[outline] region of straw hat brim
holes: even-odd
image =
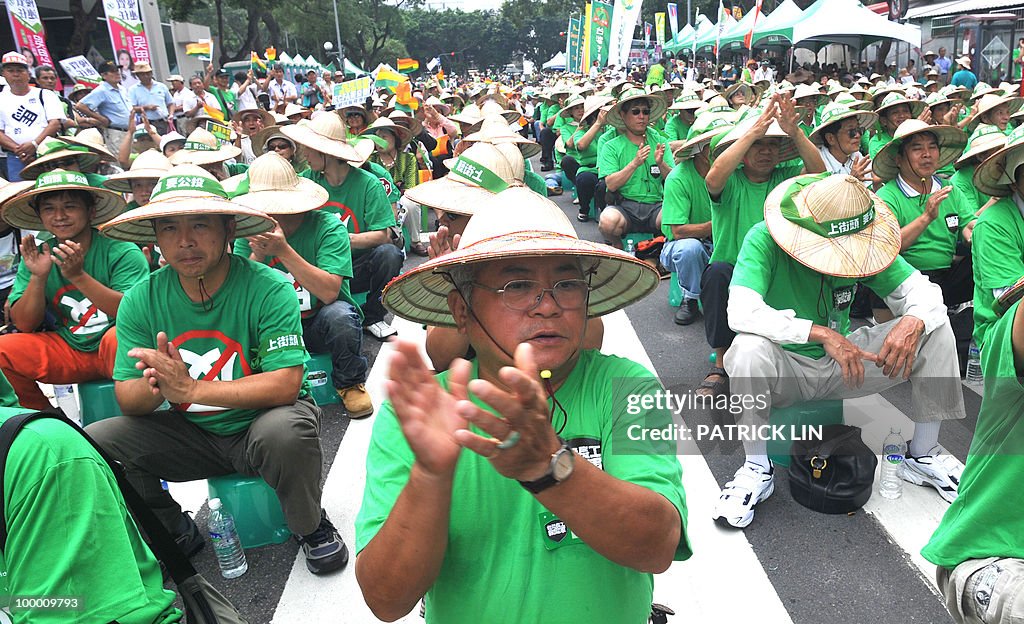
[[[422,123],[417,118],[409,116],[395,117],[388,117],[395,123],[408,129],[413,138],[419,136],[423,129]]]
[[[197,151],[185,149],[180,149],[170,156],[169,159],[174,166],[189,164],[200,166],[218,163],[226,161],[241,155],[241,149],[231,144],[223,144],[217,150],[203,151]]]
[[[650,123],[652,123],[663,116],[667,109],[667,104],[663,98],[659,97],[655,94],[643,93],[616,101],[606,117],[607,123],[620,130],[625,127],[625,123],[621,116],[621,112],[623,105],[642,99],[648,100],[651,108],[651,113],[648,118]]]
[[[265,110],[257,108],[258,109],[244,109],[237,112],[232,116],[232,121],[238,122],[240,123],[244,115],[254,113],[260,117],[264,126],[269,126],[274,124],[275,122],[274,116]]]
[[[282,127],[280,132],[295,142],[313,150],[350,162],[359,161],[361,157],[347,141],[332,139],[310,130],[307,126],[297,124]]]
[[[103,186],[107,189],[122,193],[132,193],[131,181],[137,179],[149,179],[156,180],[168,173],[168,170],[154,169],[135,169],[112,175],[103,181]]]
[[[1021,111],[1022,105],[1024,105],[1024,98],[1016,97],[1004,98],[1000,101],[983,109],[979,108],[975,113],[971,121],[964,127],[964,131],[971,134],[981,122],[981,116],[1002,104],[1008,104],[1009,112],[1012,120],[1015,114]]]
[[[537,142],[510,131],[508,135],[500,135],[494,136],[481,134],[478,128],[476,132],[470,133],[464,136],[462,140],[471,143],[476,142],[497,143],[515,143],[525,158],[528,159],[542,152],[542,147]]]
[[[958,129],[950,126],[937,126],[928,126],[899,138],[895,138],[879,150],[872,162],[872,168],[874,173],[883,180],[890,180],[895,178],[898,172],[897,160],[899,148],[903,140],[915,135],[925,133],[930,133],[936,136],[939,147],[939,158],[935,169],[939,169],[954,162],[960,157],[966,144],[966,135]]]
[[[398,151],[401,151],[408,145],[412,138],[412,134],[409,129],[402,125],[395,123],[391,125],[375,127],[370,127],[363,131],[362,135],[372,134],[380,137],[380,131],[388,131],[394,134],[398,143],[396,147]]]
[[[392,280],[383,291],[383,305],[396,315],[415,322],[436,326],[454,327],[455,323],[448,306],[448,294],[454,287],[442,273],[454,266],[519,257],[577,257],[583,261],[596,260],[589,278],[591,289],[586,316],[593,318],[619,310],[644,297],[655,289],[659,282],[657,271],[650,265],[624,252],[605,245],[550,232],[516,232],[516,233],[482,241],[429,261]]]
[[[954,163],[954,168],[959,169],[966,165],[973,158],[990,151],[1005,147],[1006,143],[1006,136],[1001,133],[990,135],[976,145],[967,149]]]
[[[982,193],[994,197],[1005,197],[1011,195],[1013,191],[1010,186],[1013,182],[1012,176],[1016,175],[1014,171],[1006,172],[1005,167],[1009,156],[1015,156],[1024,149],[1024,144],[1007,146],[994,153],[976,167],[973,178],[973,185]]]
[[[915,118],[919,116],[927,105],[922,100],[899,100],[901,101],[891,103],[887,105],[878,107],[875,111],[880,117],[889,109],[904,104],[909,105],[911,118]]]
[[[840,123],[845,119],[854,118],[858,119],[858,126],[862,129],[866,131],[877,121],[878,115],[871,111],[851,109],[848,113],[844,113],[830,119],[828,123],[824,123],[814,128],[808,137],[814,144],[819,146],[823,145],[823,138],[822,131],[833,124]]]
[[[276,136],[283,137],[295,145],[295,141],[286,135],[280,129],[285,126],[276,125],[272,125],[262,129],[251,137],[251,146],[253,151],[257,156],[263,153],[264,147],[267,142],[271,137]]]
[[[694,111],[703,108],[704,104],[699,98],[694,100],[689,100],[682,102],[674,102],[669,106],[667,110],[674,111],[684,111],[689,110]]]
[[[781,139],[778,158],[780,163],[797,157],[798,153],[795,141],[781,129],[777,121],[773,121],[768,130],[762,138],[777,138]],[[713,158],[718,158],[730,145],[749,132],[757,118],[751,117],[749,123],[742,123],[733,127],[718,143],[712,155]]]
[[[54,161],[70,157],[78,158],[80,170],[85,170],[101,161],[100,155],[90,152],[83,152],[61,149],[34,160],[31,164],[24,167],[20,174],[21,180],[34,180],[41,174],[45,172],[43,166]]]
[[[285,215],[302,213],[318,209],[328,201],[329,193],[320,185],[306,178],[298,178],[298,185],[295,189],[287,190],[261,190],[253,191],[231,198],[233,202],[269,215],[281,214]]]
[[[410,188],[405,192],[405,196],[410,200],[421,205],[451,213],[463,215],[473,215],[480,204],[493,197],[495,194],[483,188],[469,185],[450,179],[447,176],[422,183]]]
[[[692,157],[701,149],[718,135],[731,131],[733,126],[729,125],[713,129],[684,141],[678,141],[670,143],[670,149],[672,149],[673,157],[677,159],[687,159]]]
[[[206,197],[176,197],[163,200],[159,200],[123,213],[100,227],[101,234],[113,239],[139,243],[156,243],[155,231],[152,226],[152,220],[157,218],[204,214],[220,214],[234,216],[236,224],[235,236],[240,238],[251,236],[273,229],[275,223],[267,215],[225,199]]]
[[[59,140],[89,149],[93,153],[99,157],[101,161],[117,163],[119,159],[104,146],[99,145],[81,140],[74,136],[60,136]]]
[[[614,98],[610,97],[602,97],[598,98],[594,98],[588,107],[585,102],[582,118],[581,119],[585,120],[592,115],[597,112],[602,108],[614,102]]]
[[[6,183],[0,186],[0,209],[2,209],[5,202],[15,197],[19,194],[34,187],[34,182],[30,181],[18,181],[20,182]]]
[[[764,206],[766,225],[776,244],[799,263],[821,274],[856,279],[872,276],[888,268],[899,254],[901,243],[901,232],[898,220],[889,208],[873,193],[875,220],[867,227],[859,232],[834,238],[823,237],[790,221],[783,216],[780,205],[790,185],[789,180],[776,187],[769,195]]]
[[[441,101],[437,102],[427,102],[424,104],[428,104],[437,110],[438,113],[443,116],[446,117],[451,113],[452,109],[450,105]]]
[[[95,226],[105,223],[123,212],[126,202],[121,194],[104,188],[90,187],[86,188],[76,185],[56,185],[41,189],[31,188],[23,191],[19,194],[3,204],[2,215],[3,220],[14,227],[32,230],[45,230],[43,223],[30,204],[34,197],[46,193],[68,190],[85,191],[91,193],[95,200],[95,213],[89,224]]]

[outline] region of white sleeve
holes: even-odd
[[[813,324],[810,320],[797,318],[794,310],[777,310],[768,305],[758,291],[742,286],[730,286],[727,313],[730,328],[735,332],[755,334],[768,339],[777,344],[806,344]]]
[[[943,301],[941,288],[932,282],[919,271],[915,270],[912,274],[891,292],[884,300],[887,305],[897,317],[908,315],[921,319],[925,325],[924,334],[928,334],[948,321],[947,308]]]
[[[57,119],[65,119],[67,118],[62,104],[56,93],[40,89],[40,99],[43,104],[45,117],[48,122]]]

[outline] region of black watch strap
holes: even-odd
[[[538,479],[531,481],[519,481],[520,485],[532,493],[537,494],[559,483],[554,474],[554,467],[555,457],[563,450],[569,448],[564,439],[558,437],[562,445],[559,450],[552,454],[547,473]]]

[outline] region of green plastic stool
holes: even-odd
[[[575,185],[574,180],[570,179],[563,170],[561,173],[561,180],[563,191],[569,191],[574,199],[577,197],[577,193]]]
[[[368,293],[369,292],[361,292],[357,293],[350,293],[353,299],[357,305],[361,306],[365,305]]]
[[[798,427],[802,425],[820,425],[843,424],[843,400],[822,400],[799,403],[783,408],[775,408],[771,410],[770,425],[790,425]],[[782,427],[787,439],[769,439],[767,445],[767,451],[770,459],[777,465],[789,467],[791,460],[791,443],[788,439],[789,427]]]
[[[672,272],[669,277],[670,286],[669,287],[668,301],[671,307],[678,307],[681,305],[683,297],[682,290],[678,283],[677,277],[675,272]]]
[[[77,390],[81,407],[80,413],[81,421],[83,427],[102,420],[123,415],[116,399],[114,388],[114,382],[110,380],[100,380],[89,382],[78,383]],[[170,405],[165,401],[156,410],[170,410]]]
[[[331,375],[333,369],[330,354],[326,353],[311,354],[310,359],[306,361],[306,378],[310,385],[313,399],[320,406],[339,403],[339,398],[333,384]]]
[[[253,548],[270,544],[279,544],[288,540],[292,535],[287,526],[279,500],[273,489],[259,476],[250,477],[237,474],[208,478],[208,490],[210,498],[220,498],[224,507],[233,516],[237,532],[243,548]]]

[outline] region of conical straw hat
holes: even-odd
[[[472,215],[482,203],[495,194],[511,186],[522,185],[525,173],[523,160],[517,149],[509,154],[496,145],[484,141],[472,145],[456,158],[446,176],[417,185],[407,190],[406,195],[410,200],[425,206],[457,214]]]
[[[344,123],[339,115],[328,114],[319,116],[311,120],[303,120],[296,124],[282,127],[281,132],[296,142],[310,149],[347,161],[356,161],[360,157],[346,140],[347,133]]]
[[[215,136],[204,128],[196,128],[187,137],[184,147],[170,156],[171,165],[202,165],[218,163],[234,158],[241,154],[241,149],[231,144],[221,144]]]
[[[34,208],[34,197],[54,191],[83,191],[92,195],[95,202],[94,212],[90,225],[98,225],[107,221],[124,210],[126,203],[121,194],[106,189],[91,186],[85,174],[79,172],[57,169],[39,175],[31,187],[23,190],[16,196],[3,203],[2,218],[9,224],[19,228],[33,230],[44,230],[43,224]]]
[[[172,168],[171,161],[160,152],[154,149],[150,149],[143,152],[136,157],[128,171],[112,175],[103,182],[103,186],[109,189],[123,193],[132,193],[131,180],[138,179],[158,179]]]
[[[248,192],[234,197],[233,202],[269,215],[282,214],[295,214],[318,209],[328,201],[330,195],[322,186],[311,180],[299,177],[290,163],[275,152],[271,152],[260,156],[253,161],[248,170]]]

